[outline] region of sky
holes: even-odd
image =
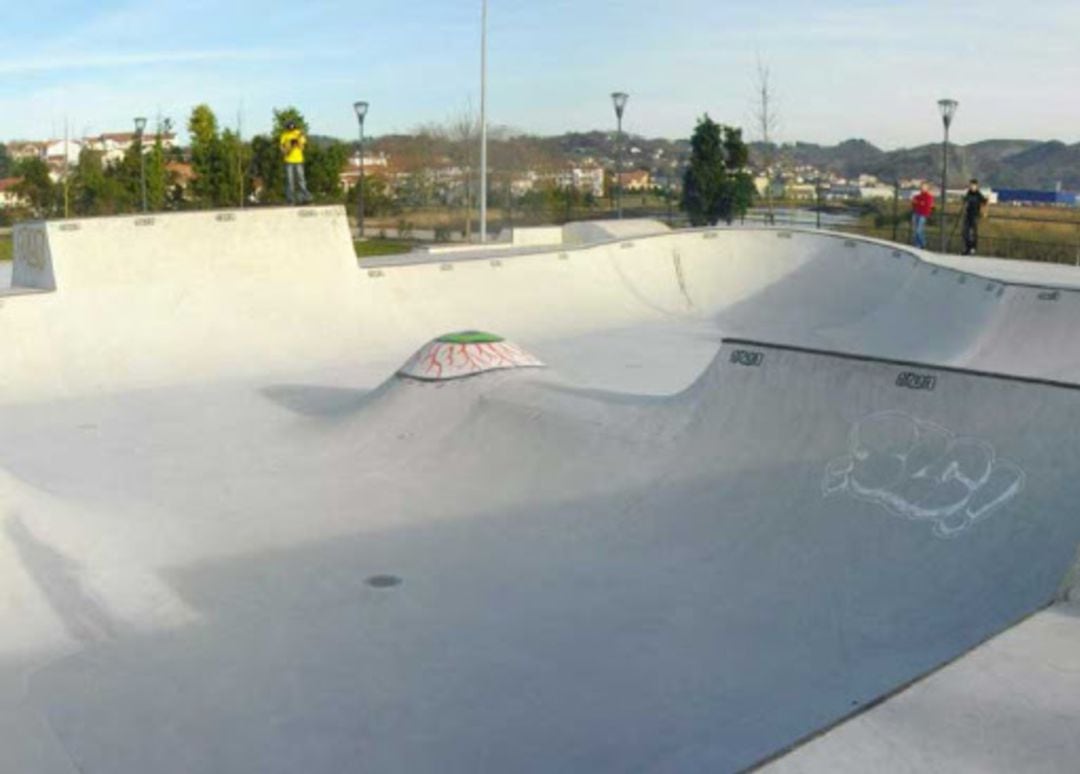
[[[768,66],[778,119],[778,140],[829,143],[860,137],[888,149],[939,141],[942,129],[935,102],[945,96],[960,101],[952,138],[961,143],[993,138],[1080,140],[1080,55],[1080,4],[1073,0],[979,0],[752,0],[489,0],[489,122],[528,133],[547,134],[613,127],[612,90],[630,93],[624,124],[629,132],[668,138],[688,137],[698,116],[706,112],[720,122],[742,126],[756,140],[753,105],[758,61]],[[170,117],[182,127],[195,104],[209,103],[223,124],[240,128],[246,136],[269,129],[273,108],[294,105],[305,114],[314,133],[350,138],[358,133],[352,102],[369,100],[368,135],[407,132],[425,123],[444,122],[480,105],[480,0],[189,0],[165,3],[158,0],[39,0],[7,7],[0,21],[0,139],[63,137],[65,122],[73,136],[129,129],[135,115]]]

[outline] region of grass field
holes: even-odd
[[[0,261],[8,261],[12,260],[13,247],[10,235],[0,235]]]
[[[996,205],[988,208],[986,216],[980,220],[978,254],[987,256],[1080,265],[1080,210],[1050,207],[1018,207]],[[873,237],[910,244],[911,237],[910,212],[902,202],[894,222],[891,207],[861,216],[858,224],[846,230]],[[950,204],[947,214],[947,240],[949,253],[959,253],[964,248],[959,220],[961,215],[960,208]],[[936,216],[927,227],[928,247],[933,250],[939,249],[941,237],[939,221]]]
[[[406,240],[380,239],[371,239],[362,241],[354,241],[354,247],[358,258],[362,259],[367,258],[406,253],[411,251],[414,246],[413,242]]]

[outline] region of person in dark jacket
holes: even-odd
[[[985,209],[989,200],[980,190],[978,180],[972,179],[962,199],[962,214],[964,249],[964,255],[974,255],[977,247],[979,221],[985,214]]]

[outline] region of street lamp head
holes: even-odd
[[[365,117],[368,111],[369,103],[365,101],[358,101],[354,103],[354,108],[359,122],[363,123]]]
[[[958,106],[958,101],[951,99],[942,99],[938,101],[939,109],[943,120],[944,126],[947,130],[951,125],[952,121]]]
[[[611,95],[617,117],[621,119],[626,105],[629,98],[628,94],[621,92],[615,92]]]
[[[145,129],[148,120],[144,117],[136,117],[134,120],[137,135],[142,135]]]

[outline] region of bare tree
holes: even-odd
[[[480,134],[479,121],[470,101],[460,112],[450,118],[443,128],[443,137],[447,140],[448,154],[460,174],[464,197],[465,221],[464,235],[467,241],[471,240],[472,228],[472,206],[474,194],[474,170],[478,162],[478,149]]]
[[[770,68],[758,56],[757,62],[754,101],[754,121],[762,143],[761,159],[765,168],[766,180],[766,195],[767,217],[771,224],[774,220],[774,214],[772,190],[773,168],[777,160],[775,141],[777,131],[780,123],[775,94],[772,87]]]

